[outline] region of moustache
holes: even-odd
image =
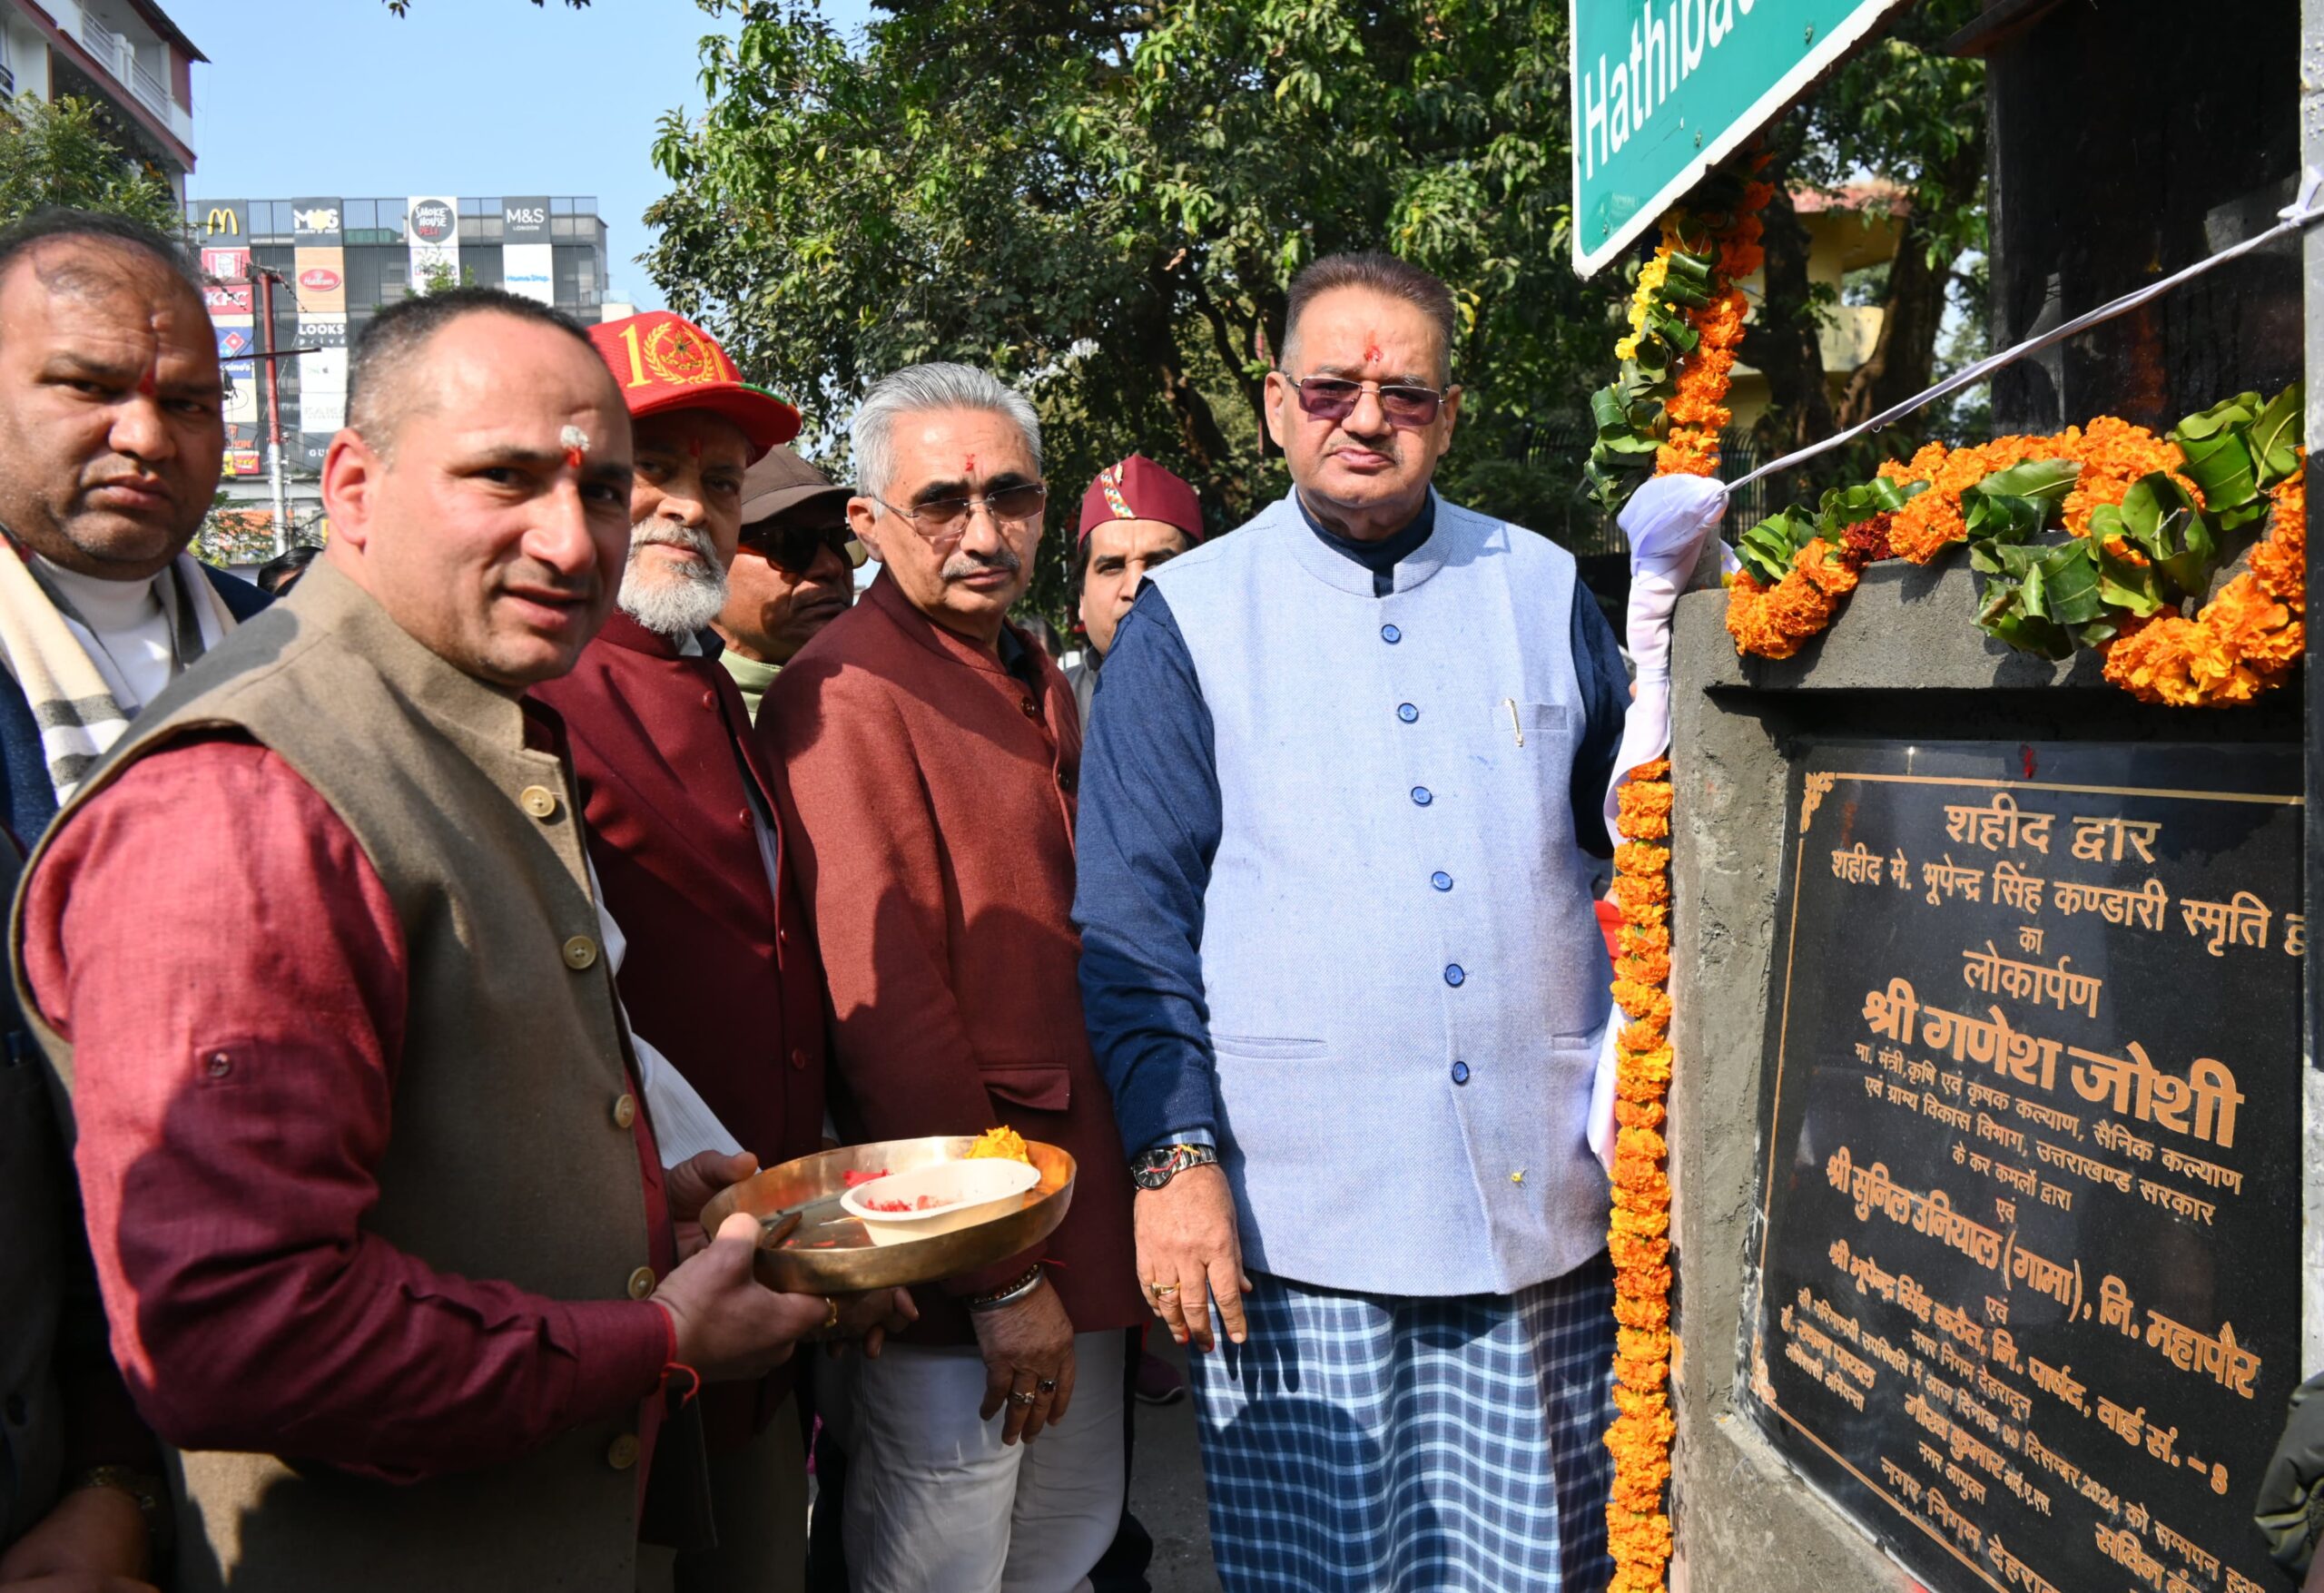
[[[1022,559],[1005,546],[987,556],[957,551],[943,565],[940,575],[946,581],[964,579],[994,570],[1001,570],[1013,575],[1022,571]]]
[[[715,563],[716,548],[706,532],[667,521],[651,519],[634,525],[630,544],[631,557],[645,546],[660,545],[684,548],[695,552],[706,561]]]
[[[503,572],[499,580],[503,589],[513,588],[556,601],[570,601],[586,605],[596,602],[603,588],[603,584],[595,575],[577,579],[528,560],[521,560]]]

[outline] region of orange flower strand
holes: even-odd
[[[1673,796],[1666,757],[1633,769],[1619,793],[1615,899],[1625,915],[1614,997],[1628,1018],[1617,1039],[1617,1135],[1609,1227],[1618,1329],[1614,1396],[1619,1414],[1604,1438],[1615,1469],[1606,1511],[1609,1549],[1616,1566],[1610,1593],[1660,1593],[1673,1549],[1670,1519],[1663,1509],[1676,1423],[1669,1405],[1670,1263],[1666,1093],[1671,1072],[1669,915]],[[1689,252],[1712,251],[1717,264],[1708,302],[1687,318],[1699,341],[1680,369],[1665,409],[1666,438],[1657,450],[1656,474],[1716,477],[1720,431],[1733,418],[1726,402],[1749,306],[1735,283],[1757,271],[1762,260],[1760,211],[1775,195],[1772,184],[1753,181],[1718,231]],[[1665,220],[1665,250],[1678,239],[1678,228]]]
[[[2174,706],[2227,706],[2247,703],[2282,682],[2305,652],[2305,506],[2303,454],[2300,468],[2271,490],[2270,535],[2252,552],[2248,569],[2222,585],[2193,619],[2169,606],[2144,621],[2127,625],[2104,649],[2104,677],[2142,701]]]

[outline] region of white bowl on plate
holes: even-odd
[[[954,1232],[1003,1214],[992,1208],[1022,1196],[1039,1184],[1039,1171],[1026,1163],[999,1157],[945,1162],[891,1175],[848,1189],[841,1200],[843,1210],[862,1222],[874,1245],[893,1244]],[[872,1208],[869,1201],[917,1203],[924,1196],[936,1202],[923,1209],[883,1211]]]

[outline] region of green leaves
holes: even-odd
[[[1823,496],[1816,517],[1816,534],[1827,541],[1840,542],[1847,528],[1883,513],[1892,513],[1929,488],[1927,482],[1903,483],[1886,477],[1876,477],[1869,482],[1847,487],[1827,489]]]
[[[186,223],[179,202],[157,171],[132,154],[114,138],[97,103],[66,95],[49,102],[28,93],[0,103],[0,225],[9,224],[45,206],[81,208],[124,215],[145,222],[169,236],[182,236]]]
[[[1988,633],[2015,647],[2054,659],[2068,657],[2077,644],[2088,644],[2112,633],[2107,624],[2099,569],[2089,543],[2080,539],[2038,540],[2055,526],[2060,506],[2080,477],[2080,464],[2069,459],[2029,461],[1993,474],[1963,494],[1963,517],[1967,526],[1972,569],[1986,576],[1978,622]]]
[[[1664,280],[1649,302],[1643,327],[1636,332],[1634,352],[1621,362],[1615,382],[1591,394],[1590,407],[1597,435],[1584,468],[1585,490],[1609,516],[1617,515],[1650,467],[1667,431],[1662,408],[1675,392],[1679,364],[1699,345],[1699,336],[1687,320],[1685,310],[1709,305],[1716,259],[1672,250]],[[1631,272],[1633,285],[1646,266],[1640,265]]]
[[[2263,405],[2258,393],[2243,393],[2184,419],[2170,435],[2186,458],[2181,472],[2201,490],[2200,502],[2170,472],[2152,472],[2129,486],[2120,504],[2093,507],[2086,538],[2054,535],[2054,511],[2073,486],[2078,467],[2071,460],[2033,462],[1992,475],[1963,497],[1973,567],[1987,577],[1978,623],[2001,641],[2057,660],[2112,637],[2125,620],[2149,618],[2169,605],[2191,613],[2204,603],[2223,567],[2258,536],[2269,509],[2266,491],[2299,467],[2298,442],[2304,425],[2303,390],[2297,383]]]
[[[1793,570],[1795,555],[1818,534],[1817,516],[1797,507],[1777,513],[1743,533],[1737,543],[1737,552],[1742,563],[1763,586],[1772,586]]]
[[[2264,511],[2258,477],[2259,465],[2248,434],[2263,408],[2257,392],[2247,392],[2186,418],[2170,435],[2185,457],[2184,473],[2201,489],[2206,511],[2224,531],[2258,518]]]

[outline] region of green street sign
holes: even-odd
[[[1731,153],[1865,37],[1901,0],[1570,0],[1572,44],[1573,256],[1576,271],[1586,277],[1620,255],[1713,166]]]

